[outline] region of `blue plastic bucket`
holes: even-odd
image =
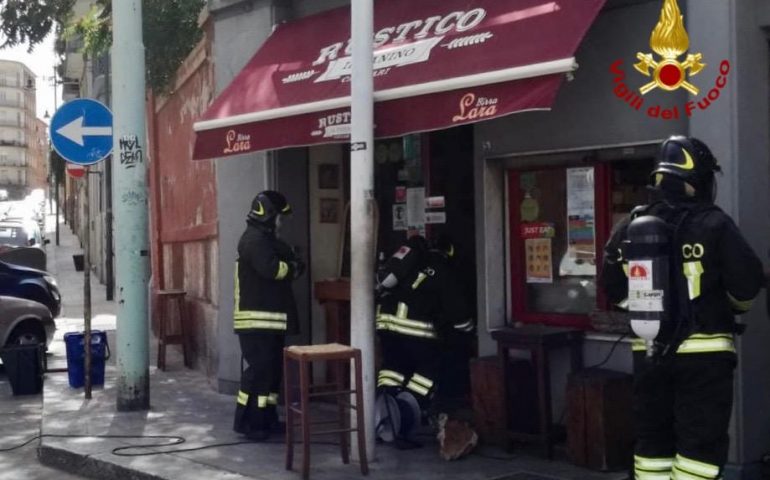
[[[85,335],[83,332],[69,332],[64,335],[64,340],[66,347],[66,352],[68,371],[68,378],[70,387],[75,388],[80,388],[84,386],[85,380],[85,343],[84,339]],[[91,385],[104,385],[105,361],[110,357],[110,352],[106,332],[97,330],[91,331],[91,350],[92,354],[91,363]]]

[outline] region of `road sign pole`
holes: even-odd
[[[146,179],[145,72],[144,47],[142,41],[142,0],[124,0],[113,3],[113,45],[111,57],[112,66],[114,123],[113,144],[113,200],[115,233],[117,316],[117,407],[118,411],[147,410],[150,402],[149,373],[148,292],[148,200]]]
[[[92,399],[92,385],[91,366],[92,362],[91,335],[91,299],[90,276],[91,265],[90,252],[90,239],[91,235],[90,220],[90,205],[89,201],[90,193],[90,184],[89,167],[85,167],[84,201],[85,205],[84,253],[84,326],[85,374],[84,381],[85,399]]]

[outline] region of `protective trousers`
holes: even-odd
[[[239,334],[239,340],[242,354],[247,363],[247,367],[242,373],[240,387],[237,398],[237,403],[233,428],[237,433],[247,434],[251,432],[259,432],[268,431],[278,418],[276,408],[278,401],[278,394],[282,378],[282,353],[286,337],[282,334],[268,333]]]
[[[378,374],[378,388],[400,390],[405,389],[413,394],[423,409],[427,408],[437,386],[437,377],[440,367],[440,357],[441,353],[439,341],[435,340],[385,332],[379,334],[382,348],[382,366]]]
[[[727,433],[731,415],[733,396],[733,374],[736,363],[735,355],[729,352],[677,354],[659,363],[651,363],[645,360],[643,351],[634,354],[635,379],[634,384],[634,408],[637,439],[635,449],[634,469],[636,480],[708,480],[721,479],[722,470],[727,458],[729,439]]]

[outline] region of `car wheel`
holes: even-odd
[[[14,328],[5,345],[26,345],[45,344],[46,340],[45,330],[39,320],[26,320]]]

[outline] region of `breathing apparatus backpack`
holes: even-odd
[[[632,213],[632,219],[627,228],[627,236],[623,246],[623,255],[628,262],[627,270],[628,282],[628,308],[631,320],[631,328],[637,336],[645,341],[647,358],[653,360],[662,358],[676,351],[679,344],[695,330],[695,318],[687,291],[686,278],[681,274],[683,261],[680,245],[681,230],[686,220],[694,211],[694,207],[674,206],[665,202],[658,202],[650,205],[636,208]]]

